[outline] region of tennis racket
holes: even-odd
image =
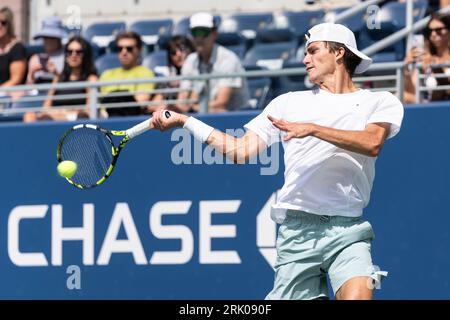
[[[77,169],[74,175],[70,178],[65,178],[69,183],[81,189],[93,188],[103,183],[112,173],[114,169],[121,151],[130,140],[149,130],[151,118],[138,124],[127,130],[119,131],[111,131],[92,124],[82,124],[76,125],[64,133],[58,144],[57,151],[57,163],[68,160],[77,163]],[[119,136],[123,137],[116,148],[113,140],[113,136]],[[164,114],[167,119],[171,116],[169,111],[165,111]]]

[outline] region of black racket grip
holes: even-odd
[[[166,110],[164,113],[164,114],[167,119],[171,117],[171,116],[170,112]]]

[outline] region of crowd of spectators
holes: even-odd
[[[28,58],[25,45],[19,41],[15,34],[13,13],[8,7],[0,8],[0,87],[9,87],[22,84],[59,83],[86,81],[110,81],[150,79],[156,76],[154,72],[141,64],[141,55],[144,44],[139,34],[131,31],[123,31],[116,36],[115,47],[120,67],[106,70],[99,75],[95,67],[93,49],[88,41],[78,35],[70,37],[64,46],[63,41],[67,35],[61,19],[55,16],[45,19],[40,30],[32,37],[43,42],[43,52],[35,53]],[[200,81],[184,80],[157,84],[153,82],[101,86],[99,104],[105,107],[99,109],[99,117],[111,117],[150,114],[159,109],[165,108],[181,112],[198,112],[203,106],[210,113],[231,111],[247,106],[250,96],[246,78],[235,77]],[[244,68],[239,57],[233,52],[217,43],[218,31],[217,21],[210,13],[200,12],[191,16],[189,22],[190,35],[186,36],[176,35],[169,40],[166,47],[169,70],[168,76],[192,76],[208,73],[230,73],[243,72]],[[416,65],[419,64],[422,72],[428,75],[424,82],[428,86],[450,84],[450,66],[434,67],[434,64],[450,63],[450,15],[435,15],[431,18],[423,32],[424,37],[423,46],[416,45],[406,54],[404,72],[405,79],[404,102],[409,103],[416,103]],[[39,95],[43,97],[43,112],[26,112],[23,118],[26,123],[41,120],[72,120],[89,117],[90,89],[85,87],[42,91],[16,91],[5,93],[0,90],[0,97],[8,95],[12,98],[14,107],[22,107],[26,105],[21,98]],[[430,91],[428,101],[445,100],[450,98],[450,90]],[[84,96],[80,98],[57,99],[63,95]],[[64,109],[59,106],[75,106],[79,109]],[[179,89],[166,92],[154,89]],[[434,74],[447,74],[449,77],[436,76]]]

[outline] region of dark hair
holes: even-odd
[[[141,49],[143,44],[142,41],[141,37],[138,33],[131,31],[126,31],[117,35],[115,42],[116,42],[116,45],[118,45],[119,40],[124,39],[134,39],[139,50]]]
[[[174,67],[179,75],[181,71],[181,68],[177,67],[178,66],[173,65],[171,58],[171,51],[174,50],[179,49],[187,51],[190,53],[195,51],[193,44],[190,39],[182,35],[176,35],[171,38],[167,45],[167,56],[169,67]]]
[[[339,50],[339,48],[344,48],[345,52],[343,58],[344,65],[346,69],[350,76],[351,78],[354,74],[355,70],[362,60],[361,58],[357,56],[351,51],[342,44],[337,42],[325,41],[325,46],[329,48],[329,52],[333,53]]]
[[[85,81],[91,75],[96,75],[97,73],[94,63],[93,55],[92,50],[90,43],[83,38],[79,36],[74,36],[69,40],[65,46],[65,52],[67,53],[69,46],[72,42],[76,42],[80,43],[83,52],[80,78],[77,80],[81,81]],[[71,72],[71,68],[65,59],[63,70],[61,74],[60,81],[63,82],[69,81]]]
[[[437,53],[437,48],[433,45],[431,41],[429,41],[426,33],[429,28],[430,25],[432,20],[437,20],[441,22],[445,25],[446,29],[450,31],[450,15],[444,15],[437,13],[433,13],[425,29],[424,28],[424,33],[428,47],[429,50],[432,55],[436,55]]]

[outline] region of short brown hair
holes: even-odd
[[[14,16],[12,10],[8,7],[4,7],[0,9],[0,13],[4,15],[7,23],[8,33],[7,31],[8,36],[13,37],[14,39],[15,35],[14,20]]]
[[[344,48],[345,52],[343,57],[344,65],[347,71],[351,77],[354,75],[355,70],[362,60],[361,58],[357,56],[344,45],[340,43],[336,42],[326,41],[325,46],[329,48],[329,52],[333,53],[339,50],[339,48]]]
[[[119,40],[124,39],[134,39],[139,50],[140,49],[142,48],[142,40],[140,36],[140,35],[135,32],[131,31],[126,31],[117,35],[116,40],[116,44],[118,44]]]

